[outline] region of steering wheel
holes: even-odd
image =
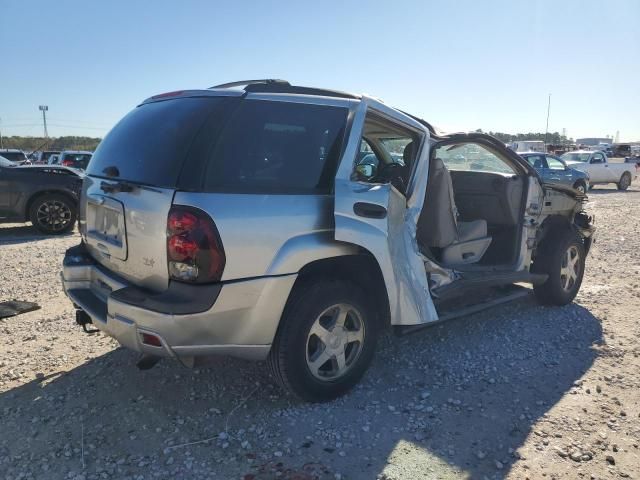
[[[399,163],[390,163],[383,166],[372,179],[373,182],[380,183],[390,183],[401,192],[405,194],[406,188],[404,177],[406,166]]]

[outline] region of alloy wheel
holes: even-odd
[[[71,209],[63,202],[56,200],[47,200],[38,207],[36,214],[37,222],[44,228],[51,231],[60,231],[64,229],[73,221]]]
[[[307,365],[313,376],[322,381],[330,381],[341,377],[348,373],[356,362],[363,349],[365,334],[365,325],[361,314],[354,306],[341,303],[330,307],[323,311],[316,319],[307,335],[306,356]]]

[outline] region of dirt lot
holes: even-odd
[[[87,336],[75,324],[73,307],[60,291],[59,272],[63,251],[78,242],[77,234],[60,238],[43,238],[21,224],[0,226],[0,299],[34,300],[43,307],[38,311],[0,321],[0,477],[8,479],[121,479],[259,479],[282,478],[296,479],[547,478],[640,478],[640,239],[640,186],[636,183],[627,193],[599,186],[591,195],[590,209],[597,214],[598,240],[588,261],[585,281],[576,302],[564,308],[544,308],[527,299],[437,327],[408,338],[383,337],[373,365],[362,384],[348,396],[325,405],[303,405],[277,389],[262,365],[228,359],[214,359],[209,367],[190,370],[166,361],[146,373],[135,369],[136,356],[100,334]]]

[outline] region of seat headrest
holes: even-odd
[[[410,141],[405,147],[403,151],[403,161],[406,166],[410,165],[414,159],[414,150],[415,150],[413,141]]]
[[[431,168],[433,173],[445,170],[446,168],[442,159],[437,157],[432,160],[431,164]]]

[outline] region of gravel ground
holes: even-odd
[[[636,183],[627,193],[599,186],[590,197],[590,208],[597,215],[598,239],[588,260],[584,285],[575,303],[562,308],[545,308],[527,298],[402,339],[382,338],[373,365],[362,383],[350,394],[329,404],[304,405],[277,389],[262,364],[215,358],[206,367],[190,370],[166,361],[146,373],[135,369],[136,356],[101,334],[85,335],[74,323],[74,309],[61,291],[59,273],[63,251],[78,242],[78,234],[55,238],[43,238],[24,225],[0,225],[0,299],[33,300],[43,309],[0,321],[0,477],[8,479],[157,479],[284,479],[559,478],[640,478],[640,328],[636,319],[640,303],[640,186]]]

